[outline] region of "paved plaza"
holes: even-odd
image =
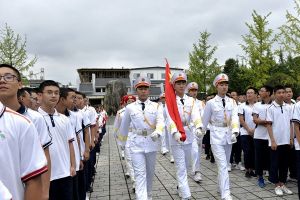
[[[130,180],[125,178],[125,163],[121,157],[120,150],[112,133],[112,126],[108,125],[107,129],[107,133],[102,144],[100,154],[98,155],[97,172],[93,186],[93,191],[90,196],[90,200],[124,200],[135,199],[135,195],[132,189],[132,184]],[[256,184],[257,179],[253,178],[249,179],[244,176],[244,172],[234,169],[230,173],[230,182],[233,199],[241,199],[245,200],[252,199],[273,199],[271,200],[284,199],[297,200],[298,198],[296,182],[288,182],[287,187],[291,189],[294,193],[293,195],[286,195],[282,197],[279,197],[274,194],[274,185],[268,183],[264,189],[259,188]],[[158,152],[156,165],[155,176],[153,186],[153,200],[172,200],[170,199],[178,200],[180,199],[177,193],[176,188],[177,184],[176,177],[175,165],[171,163],[169,154],[164,156]],[[217,191],[217,166],[204,159],[204,155],[202,155],[202,175],[203,181],[199,184],[193,181],[193,179],[189,176],[189,183],[192,195],[192,199],[220,199],[220,195]]]

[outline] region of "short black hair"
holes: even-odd
[[[83,98],[83,93],[79,92],[80,91],[75,91],[76,95],[81,95]]]
[[[0,64],[0,68],[5,68],[3,67],[8,68],[9,68],[13,70],[16,74],[17,76],[17,80],[20,81],[21,81],[21,75],[18,69],[17,69],[11,65],[3,63],[4,64]]]
[[[83,92],[82,94],[83,98],[86,98],[86,96]]]
[[[75,92],[73,89],[69,88],[60,88],[60,98],[62,98],[66,99],[69,93],[71,92]]]
[[[30,95],[30,93],[25,89],[27,88],[20,88],[19,90],[18,88],[17,95],[18,100],[20,97],[24,97],[27,91]]]
[[[257,89],[251,86],[247,88],[245,94],[248,90],[252,89],[256,95],[258,93]]]
[[[285,87],[282,85],[278,85],[274,87],[274,93],[278,92],[277,91],[282,89],[285,90]]]
[[[31,95],[32,92],[34,92],[33,88],[25,87],[21,88],[23,89],[29,93]]]
[[[271,86],[267,85],[264,85],[260,88],[265,88],[267,92],[271,93],[270,94],[270,97],[273,93],[273,88]]]
[[[39,86],[39,92],[42,93],[45,87],[50,86],[54,86],[58,88],[60,88],[57,82],[56,82],[52,80],[46,80],[42,82]]]

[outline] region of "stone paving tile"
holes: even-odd
[[[97,172],[93,185],[93,191],[90,195],[90,200],[134,200],[135,196],[130,179],[126,179],[124,174],[125,168],[125,162],[121,158],[118,146],[111,132],[111,126],[107,125],[107,133],[102,144],[100,154],[98,155]],[[295,182],[288,182],[287,185],[294,193],[293,195],[286,195],[279,197],[274,194],[274,185],[267,182],[266,188],[260,188],[256,185],[257,179],[255,178],[245,179],[244,172],[234,169],[229,173],[230,177],[230,182],[231,192],[234,199],[249,200],[259,199],[272,200],[283,199],[290,200],[294,200],[298,199],[297,186]],[[158,152],[157,155],[156,170],[153,185],[153,200],[177,200],[181,199],[178,195],[176,187],[177,186],[175,165],[170,162],[170,157],[168,154],[164,156]],[[196,183],[189,175],[188,179],[192,195],[192,199],[196,199],[217,200],[221,199],[217,189],[217,169],[216,164],[211,163],[205,159],[204,155],[202,155],[202,175],[203,181],[200,183]]]

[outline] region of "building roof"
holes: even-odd
[[[165,69],[165,67],[163,66],[150,66],[148,67],[138,67],[130,68],[130,70],[134,70],[149,69]],[[184,70],[184,68],[174,67],[170,67],[170,69]]]
[[[153,69],[153,68],[156,69],[156,68],[159,69],[165,69],[165,67],[163,66],[151,66],[147,67],[102,67],[86,68],[78,68],[77,70],[78,72],[83,71],[89,71],[106,70],[113,70],[111,71],[117,70],[115,71],[123,70],[125,71],[130,70],[148,69],[150,68]],[[176,67],[170,67],[170,69],[184,70],[184,68]]]

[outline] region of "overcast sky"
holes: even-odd
[[[164,66],[164,58],[167,57],[171,66],[188,68],[188,54],[192,49],[192,45],[198,41],[200,32],[206,30],[212,34],[209,43],[218,46],[215,55],[220,65],[228,58],[243,54],[239,45],[242,41],[241,36],[248,32],[245,22],[252,22],[251,14],[254,9],[261,15],[266,15],[271,12],[269,27],[275,29],[285,22],[286,9],[293,12],[294,4],[292,0],[106,0],[25,0],[1,0],[0,5],[0,27],[7,23],[15,32],[27,37],[27,49],[29,54],[38,56],[38,61],[33,70],[37,73],[41,67],[45,68],[45,78],[55,80],[65,84],[69,82],[75,84],[78,77],[76,69],[88,67],[131,67]]]

